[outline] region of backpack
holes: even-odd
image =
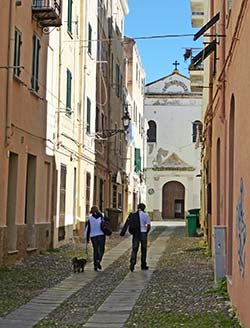
[[[134,213],[130,216],[128,225],[129,225],[128,229],[130,234],[132,235],[136,235],[140,233],[140,222],[139,213],[138,211]]]
[[[110,221],[106,218],[103,217],[101,221],[101,230],[103,231],[104,235],[110,236],[112,233],[111,224],[110,226]]]

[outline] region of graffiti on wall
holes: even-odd
[[[246,246],[246,225],[244,215],[243,205],[244,195],[244,189],[243,180],[241,177],[240,184],[240,191],[238,200],[236,217],[237,227],[236,232],[237,230],[238,251],[238,262],[239,268],[242,278],[244,278],[245,271],[246,255],[245,244]]]

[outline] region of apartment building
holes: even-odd
[[[208,240],[213,252],[215,267],[215,279],[226,277],[230,299],[235,309],[237,315],[244,327],[250,327],[249,299],[250,295],[249,280],[250,261],[248,256],[250,249],[248,241],[249,223],[247,219],[249,214],[248,189],[250,183],[248,169],[250,158],[248,148],[250,141],[247,131],[249,123],[248,109],[250,101],[248,89],[249,85],[248,78],[250,67],[248,59],[248,47],[250,14],[248,1],[215,0],[211,1],[199,1],[204,5],[205,13],[209,19],[196,34],[200,36],[210,33],[210,39],[199,56],[192,60],[193,66],[202,60],[208,62],[208,81],[209,91],[204,116],[204,127],[203,131],[204,145],[204,157],[203,172],[207,187],[205,197],[207,204],[207,216],[212,230],[208,234]]]
[[[48,37],[44,32],[48,26],[59,27],[61,23],[61,1],[48,1],[45,7],[41,1],[5,1],[1,3],[0,20],[1,33],[0,66],[0,81],[1,85],[0,98],[0,165],[1,169],[0,178],[1,187],[0,208],[0,262],[12,262],[29,254],[48,248],[52,240],[51,230],[52,214],[52,182],[53,158],[46,154],[46,122],[47,118],[46,95],[46,71],[47,59]]]
[[[125,206],[124,201],[125,163],[126,159],[124,155],[127,143],[123,129],[122,118],[125,112],[125,107],[123,89],[123,48],[124,26],[124,19],[128,12],[127,0],[98,1],[98,37],[97,80],[96,95],[97,99],[96,110],[96,132],[95,136],[96,146],[96,160],[94,190],[94,202],[98,204],[102,211],[106,211],[111,220],[112,228],[117,229],[119,223],[122,219]]]
[[[126,171],[128,183],[127,186],[127,211],[136,211],[138,202],[146,202],[146,190],[144,170],[146,166],[146,157],[147,133],[148,125],[144,117],[144,98],[145,74],[138,49],[135,40],[126,36],[124,39],[124,84],[127,108],[131,119],[131,123],[127,132],[127,136],[128,144],[126,156],[127,159],[126,164]]]
[[[93,202],[93,192],[95,149],[94,137],[95,127],[95,97],[96,77],[97,27],[97,4],[90,1],[75,1],[69,0],[64,2],[62,13],[62,26],[58,29],[52,29],[48,30],[49,38],[47,75],[48,84],[47,88],[48,118],[48,140],[53,140],[53,143],[47,142],[47,150],[50,154],[55,156],[54,179],[54,210],[53,215],[54,247],[67,243],[73,238],[74,231],[82,236],[86,219],[89,214],[90,207]]]

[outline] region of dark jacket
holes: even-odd
[[[129,225],[129,220],[132,215],[132,213],[130,213],[125,222],[121,230],[120,235],[120,236],[124,236],[125,235]]]

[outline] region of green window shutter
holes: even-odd
[[[135,172],[139,173],[141,170],[141,157],[140,150],[139,148],[135,148]]]
[[[120,65],[116,64],[116,95],[119,96],[119,66]]]
[[[39,79],[38,72],[39,74],[39,56],[40,46],[40,42],[39,38],[35,35],[33,35],[33,52],[32,67],[32,71],[31,86],[33,90],[38,91],[39,89],[38,81]]]
[[[72,75],[70,70],[68,68],[67,71],[67,77],[66,94],[66,109],[67,111],[71,111],[72,105],[71,107],[71,102],[72,86]]]
[[[91,123],[90,125],[91,122],[91,101],[87,96],[87,129],[86,127],[88,135],[90,132]]]
[[[14,66],[20,66],[20,53],[22,41],[21,40],[21,32],[17,30],[15,30],[15,37],[14,54]],[[20,68],[14,68],[14,75],[16,76],[20,76],[20,72],[21,72]]]
[[[67,31],[72,34],[72,8],[73,0],[68,0],[68,14],[67,27]]]
[[[88,53],[91,54],[92,52],[92,28],[90,24],[88,24]]]

